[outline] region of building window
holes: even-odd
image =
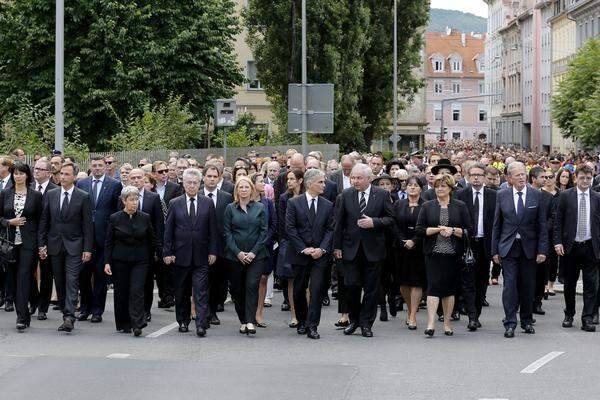
[[[485,93],[485,83],[483,82],[479,82],[478,85],[478,94],[482,95],[483,94]]]
[[[455,121],[460,121],[460,118],[461,110],[460,106],[454,105],[453,107],[452,116],[452,120]]]
[[[433,65],[433,68],[434,72],[443,72],[444,68],[444,64],[443,60],[439,57],[435,57],[432,61]]]
[[[461,59],[455,56],[453,56],[450,61],[452,69],[452,72],[462,72],[462,63]]]
[[[247,88],[249,90],[262,90],[261,84],[259,79],[258,79],[256,66],[255,61],[249,61],[251,60],[247,61],[247,77],[248,81]]]
[[[436,93],[441,94],[443,91],[443,83],[439,82],[435,82],[434,85],[434,93]]]
[[[435,104],[434,107],[434,121],[441,121],[442,119],[442,115],[441,104]]]
[[[479,109],[479,120],[480,122],[484,122],[487,121],[487,110],[485,109]]]
[[[460,83],[453,83],[452,88],[453,86],[453,93],[455,94],[459,94],[460,92]]]
[[[461,132],[452,132],[452,139],[455,140],[460,140],[461,136]]]

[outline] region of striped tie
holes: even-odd
[[[366,203],[365,194],[364,190],[361,194],[359,205],[360,213],[363,214],[366,208]]]
[[[586,199],[585,197],[586,193],[581,193],[581,199],[579,203],[578,216],[578,221],[576,235],[576,239],[581,242],[584,241],[588,233],[587,230],[587,225],[588,215]]]

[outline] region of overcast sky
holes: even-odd
[[[487,18],[488,14],[488,7],[486,3],[482,0],[431,0],[431,7],[434,8],[457,10],[465,12],[468,12]]]

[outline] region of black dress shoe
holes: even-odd
[[[477,328],[481,328],[482,326],[482,325],[479,320],[476,320],[476,324]]]
[[[57,330],[60,332],[70,332],[73,330],[71,329],[66,327],[64,323],[60,325]]]
[[[33,315],[35,314],[37,310],[37,306],[30,305],[32,306],[29,307],[29,315]]]
[[[435,330],[433,329],[426,329],[424,332],[425,335],[429,337],[433,337]]]
[[[220,325],[220,321],[216,313],[215,314],[211,314],[213,315],[210,317],[210,325]]]
[[[334,325],[337,327],[348,327],[350,323],[348,320],[344,321],[338,320]]]
[[[460,312],[456,311],[451,314],[451,320],[454,321],[459,321],[460,319]]]
[[[587,321],[585,321],[582,323],[581,330],[588,332],[594,332],[596,331],[596,327],[594,325]]]
[[[142,333],[142,329],[138,328],[134,328],[133,331],[134,336],[137,337],[141,336]]]
[[[389,301],[388,304],[389,308],[389,312],[390,316],[395,317],[397,316],[397,312],[396,305],[394,301]]]
[[[86,321],[88,318],[90,314],[88,313],[80,313],[78,317],[77,318],[78,321]]]
[[[224,304],[218,304],[216,310],[218,312],[224,312]],[[174,307],[174,303],[173,301],[173,305]]]
[[[22,332],[27,328],[27,324],[26,324],[22,322],[18,322],[16,325],[16,329],[20,332]]]
[[[309,327],[306,334],[307,334],[307,337],[311,339],[319,339],[320,337],[316,327]]]
[[[61,310],[61,307],[59,305],[55,305],[51,308],[54,310]]]
[[[37,319],[40,320],[47,320],[47,316],[45,312],[41,311],[39,311],[38,314]]]
[[[383,305],[382,307],[381,305],[380,317],[380,321],[384,322],[388,321],[388,315],[387,310],[385,305]]]
[[[514,328],[510,327],[508,328],[506,328],[504,335],[505,338],[514,338],[515,334],[514,332]]]
[[[285,303],[282,303],[281,307],[281,311],[290,311],[291,307],[290,306],[287,302],[283,302]]]
[[[188,326],[182,323],[182,324],[179,325],[178,331],[181,333],[187,333],[189,331]]]
[[[196,334],[198,337],[202,337],[206,336],[206,330],[202,327],[198,327],[196,330]]]
[[[151,322],[152,318],[151,314],[152,313],[149,312],[145,313],[145,314],[144,318],[146,322]],[[92,317],[92,322],[94,322],[93,319]]]
[[[565,317],[562,323],[562,327],[565,328],[572,328],[573,326],[573,320],[574,320],[572,316],[565,316]]]
[[[361,327],[361,333],[363,337],[373,337],[373,334],[371,328],[367,327]]]
[[[102,316],[98,315],[93,315],[91,319],[91,322],[94,323],[98,323],[102,322]]]
[[[489,307],[489,303],[488,301],[484,299],[482,303],[483,307]]]
[[[307,329],[305,324],[303,323],[299,323],[297,327],[297,333],[300,335],[305,335],[307,333]]]
[[[130,328],[125,328],[121,330],[121,333],[127,334],[131,334],[132,333],[132,329]]]
[[[534,327],[530,324],[526,324],[528,325],[524,325],[522,328],[524,332],[524,333],[531,334],[535,334],[535,331]]]
[[[600,323],[599,319],[599,315],[597,314],[596,313],[593,317],[592,322],[593,325],[599,325]]]
[[[350,322],[348,326],[343,330],[344,335],[352,335],[357,330],[358,326],[356,323]]]
[[[6,303],[4,308],[5,312],[13,312],[15,310],[14,305],[13,303]]]
[[[324,306],[329,306],[330,304],[330,299],[328,295],[326,295],[323,297],[322,304]]]
[[[477,324],[475,320],[470,320],[468,324],[467,329],[472,332],[476,331],[477,329]]]
[[[532,312],[535,314],[540,315],[545,315],[545,311],[542,309],[541,305],[536,305],[538,306],[535,306]]]

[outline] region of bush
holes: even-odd
[[[268,130],[261,125],[257,125],[255,116],[250,113],[245,113],[237,117],[237,126],[230,128],[218,128],[216,132],[211,135],[211,146],[219,147],[223,147],[223,137],[226,129],[227,134],[227,143],[228,147],[241,147],[262,146],[266,144]]]

